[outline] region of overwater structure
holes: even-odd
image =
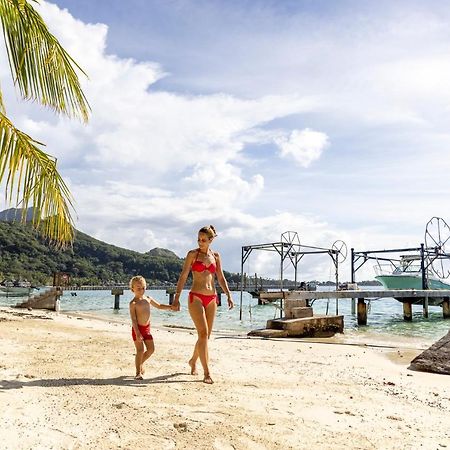
[[[280,259],[280,291],[283,292],[284,266],[286,261],[291,264],[294,269],[294,285],[291,290],[296,290],[298,281],[298,270],[299,262],[307,255],[320,255],[325,254],[330,256],[333,262],[335,273],[336,290],[339,285],[339,264],[346,260],[347,254],[347,247],[344,241],[338,240],[334,242],[330,248],[326,248],[301,244],[299,234],[293,231],[286,231],[281,234],[280,241],[260,244],[242,246],[241,257],[241,278],[240,301],[240,319],[242,320],[243,295],[244,277],[244,265],[250,255],[254,250],[274,252],[277,253]],[[283,295],[280,298],[280,317],[282,317],[283,311]]]

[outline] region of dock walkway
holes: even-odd
[[[261,299],[268,301],[282,300],[292,298],[308,300],[309,301],[317,299],[336,299],[336,309],[338,309],[338,301],[341,299],[358,299],[357,312],[358,325],[367,325],[367,308],[366,299],[393,298],[403,303],[404,320],[408,321],[412,321],[412,304],[423,304],[424,317],[428,317],[428,305],[441,305],[443,309],[443,318],[450,318],[450,290],[417,290],[413,289],[397,290],[383,290],[353,290],[331,291],[292,291],[262,292],[259,294]],[[352,304],[352,313],[355,313],[354,308],[354,304]]]

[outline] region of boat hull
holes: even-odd
[[[374,277],[379,281],[380,281],[386,290],[390,290],[413,289],[422,290],[422,277],[419,275],[391,274],[393,275],[381,275]],[[450,290],[450,284],[445,283],[437,279],[428,278],[429,289],[436,290]],[[399,298],[395,297],[399,302],[423,303],[422,299],[412,298]],[[429,297],[429,305],[440,305],[444,298],[435,298]]]
[[[385,289],[422,289],[422,277],[418,275],[417,276],[413,275],[395,274],[390,275],[381,275],[374,277],[382,283]],[[438,290],[445,289],[450,289],[450,284],[448,284],[436,279],[428,279],[429,289],[434,289]]]

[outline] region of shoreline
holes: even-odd
[[[417,448],[434,449],[450,446],[448,419],[450,412],[450,376],[407,370],[410,360],[421,352],[407,338],[401,346],[382,347],[377,344],[330,342],[329,338],[311,341],[303,339],[269,339],[213,334],[210,343],[211,370],[215,382],[211,387],[202,383],[202,377],[189,375],[188,363],[196,338],[193,330],[153,327],[156,351],[148,362],[144,381],[134,381],[134,349],[128,324],[43,311],[0,308],[0,394],[4,407],[0,411],[0,426],[3,432],[0,448],[95,449],[135,448],[188,449],[326,449],[402,449]]]
[[[360,328],[344,328],[344,334],[338,333],[331,337],[323,338],[263,338],[252,336],[247,336],[248,331],[240,330],[222,330],[213,328],[213,334],[216,336],[221,336],[240,337],[250,339],[258,339],[282,341],[319,343],[332,344],[351,345],[386,348],[409,348],[413,349],[424,350],[430,346],[440,338],[434,339],[428,337],[406,336],[402,336],[397,333],[385,333],[381,334],[374,330],[370,330],[370,326]],[[77,311],[63,311],[59,314],[77,318],[78,317],[106,322],[132,326],[128,318],[122,317],[121,319],[113,317],[109,317],[105,314],[96,314],[91,312]],[[152,323],[152,329],[160,329],[165,330],[170,329],[180,331],[195,332],[195,327],[187,325]],[[180,313],[187,314],[187,310]]]

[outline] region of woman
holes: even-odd
[[[179,308],[179,298],[190,271],[192,271],[192,286],[189,293],[188,304],[189,312],[198,333],[198,337],[193,354],[189,362],[191,369],[191,374],[197,374],[196,364],[199,357],[204,373],[204,383],[213,384],[208,365],[208,341],[216,314],[218,299],[215,287],[215,276],[217,276],[218,283],[227,297],[229,309],[233,308],[234,305],[228,285],[223,273],[220,255],[210,249],[211,243],[217,235],[214,227],[210,225],[201,228],[198,233],[198,248],[188,252],[178,282],[173,304],[174,308]]]

